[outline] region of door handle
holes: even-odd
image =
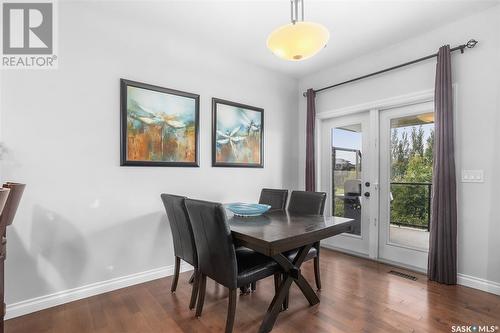
[[[370,192],[366,192],[365,191],[364,196],[368,198],[369,196],[370,198]]]

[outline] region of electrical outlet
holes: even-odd
[[[462,170],[462,182],[467,183],[483,183],[484,181],[484,174],[483,170]]]

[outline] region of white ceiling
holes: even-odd
[[[266,40],[269,33],[278,26],[288,23],[290,18],[290,0],[261,1],[257,0],[247,1],[205,1],[120,1],[113,2],[113,14],[136,21],[144,19],[146,24],[153,24],[161,28],[177,31],[188,38],[202,41],[204,45],[209,44],[225,53],[252,63],[296,77],[300,77],[317,71],[328,66],[371,51],[378,50],[433,29],[440,25],[472,14],[498,4],[498,1],[459,1],[411,1],[407,0],[393,1],[323,1],[305,0],[305,20],[323,23],[330,30],[330,41],[328,46],[314,57],[300,62],[289,62],[276,57],[266,48]]]

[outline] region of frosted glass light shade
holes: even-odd
[[[317,23],[300,21],[293,24],[288,24],[278,28],[270,34],[267,40],[267,46],[275,55],[286,60],[297,61],[304,60],[313,56],[323,49],[327,44],[330,35],[328,30],[322,25]]]

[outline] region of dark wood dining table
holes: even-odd
[[[253,217],[227,216],[234,241],[240,245],[247,247],[273,258],[282,268],[284,272],[284,277],[267,311],[259,330],[260,333],[271,331],[284,302],[288,295],[292,282],[297,285],[312,306],[319,303],[319,298],[306,279],[302,276],[300,268],[313,244],[321,240],[352,230],[355,220],[339,217],[328,217],[317,215],[299,215],[284,211],[276,211]],[[294,259],[290,261],[284,253],[294,249],[300,249]]]

